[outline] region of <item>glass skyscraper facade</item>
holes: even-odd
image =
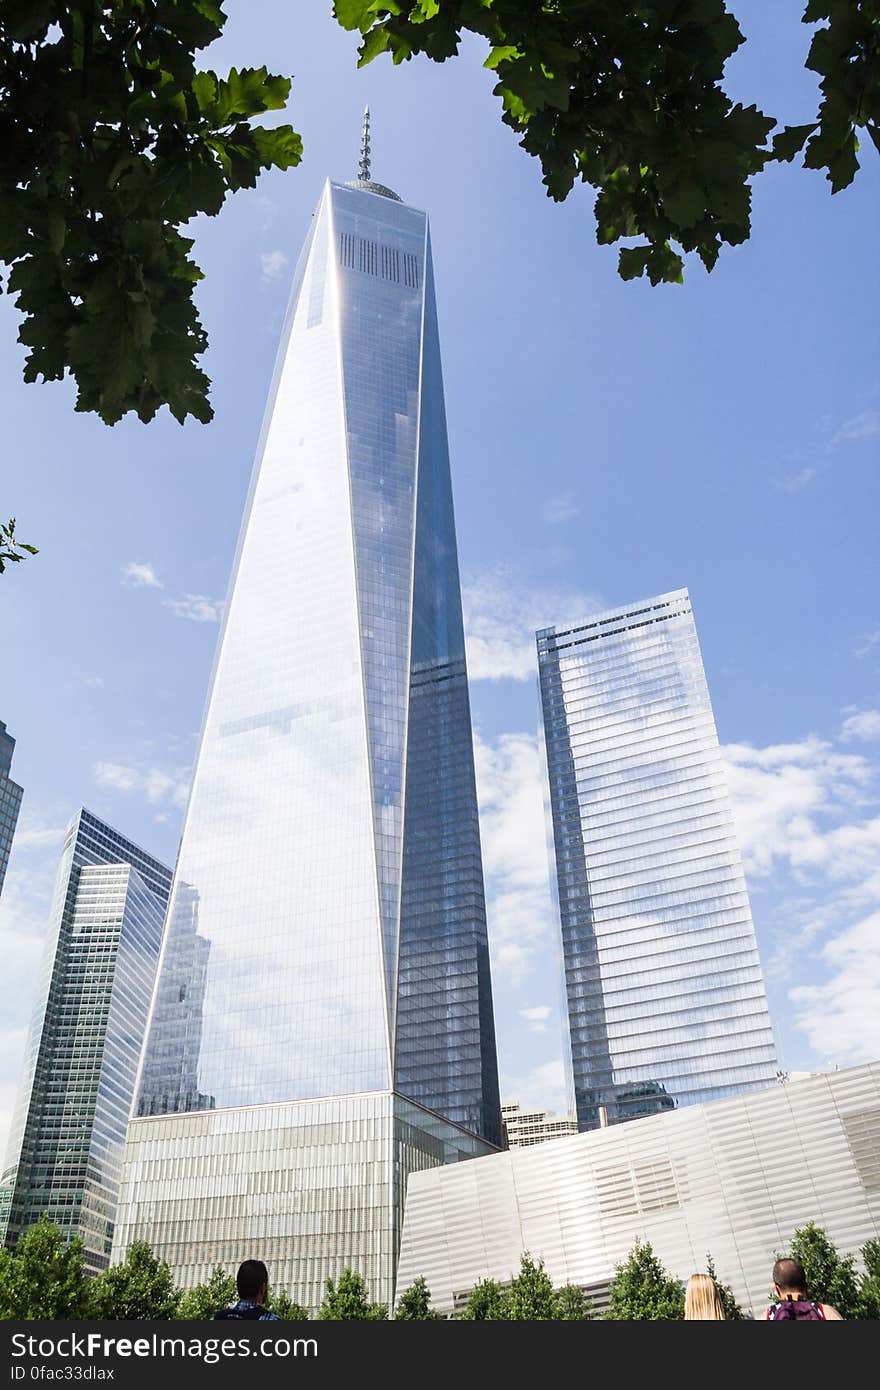
[[[9,1144],[3,1187],[10,1193],[6,1240],[11,1247],[24,1229],[45,1214],[67,1235],[83,1237],[87,1270],[96,1274],[109,1263],[124,1141],[154,980],[172,871],[90,813],[82,809],[68,826],[57,879],[37,998]]]
[[[286,1283],[307,1303],[344,1254],[336,1234],[351,1231],[351,1259],[360,1259],[354,1232],[375,1229],[375,1280],[389,1292],[399,1197],[358,1187],[365,1144],[379,1144],[391,1186],[399,1189],[401,1114],[421,1115],[431,1134],[419,1152],[473,1152],[502,1140],[471,728],[428,217],[364,177],[357,184],[327,183],[299,259],[219,646],[179,857],[129,1148],[133,1166],[150,1133],[171,1149],[182,1143],[199,1164],[198,1135],[233,1155],[259,1119],[252,1107],[273,1106],[295,1149],[305,1133],[347,1135],[334,1160],[332,1142],[314,1138],[308,1198],[288,1174],[303,1165],[290,1154],[259,1200],[236,1207],[243,1235],[264,1244],[280,1226],[299,1236],[281,1255]],[[159,1247],[181,1277],[191,1282],[224,1256],[217,1221],[230,1217],[219,1187],[202,1187],[203,1204],[185,1209],[170,1189],[150,1204],[132,1179],[124,1229],[132,1236],[161,1228]],[[211,1109],[227,1113],[224,1121],[193,1118]],[[437,1141],[437,1119],[446,1123],[447,1141]],[[366,1108],[351,1097],[379,1097]]]
[[[777,1064],[759,956],[725,775],[689,594],[681,590],[600,614],[576,629],[547,628],[537,634],[539,678],[564,962],[574,1086],[579,1128],[588,1129],[759,1088],[775,1080]]]
[[[0,893],[2,891],[24,790],[11,777],[11,764],[15,741],[7,731],[6,724],[0,721]]]

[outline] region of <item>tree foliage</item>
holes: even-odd
[[[505,1291],[505,1315],[510,1320],[553,1320],[556,1315],[556,1294],[552,1281],[545,1270],[543,1260],[536,1261],[526,1251],[521,1258],[520,1270]]]
[[[60,1228],[43,1218],[21,1234],[12,1253],[4,1249],[0,1253],[0,1319],[76,1319],[87,1315],[87,1287],[84,1274],[82,1241],[77,1238],[66,1244]]]
[[[181,1294],[174,1285],[169,1266],[154,1255],[149,1245],[143,1241],[134,1241],[129,1247],[122,1263],[109,1268],[92,1281],[90,1296],[90,1316],[100,1320],[131,1320],[140,1319],[167,1320],[175,1317]]]
[[[543,1260],[535,1260],[529,1252],[523,1252],[518,1272],[504,1288],[492,1279],[480,1280],[470,1292],[466,1305],[458,1316],[465,1320],[589,1320],[593,1317],[590,1302],[579,1288],[568,1285],[557,1289],[545,1269]]]
[[[0,523],[0,574],[4,573],[7,564],[21,562],[26,552],[32,555],[38,553],[37,547],[18,540],[15,532],[16,524],[15,518],[11,518],[7,524]]]
[[[349,1268],[345,1268],[337,1281],[327,1278],[325,1285],[325,1294],[317,1318],[324,1320],[383,1320],[387,1318],[387,1307],[381,1304],[373,1303],[369,1300],[366,1284],[362,1276]]]
[[[287,1321],[307,1321],[310,1316],[308,1309],[291,1298],[285,1290],[270,1290],[266,1303],[267,1310],[273,1312],[279,1319]]]
[[[27,346],[25,381],[61,379],[68,371],[77,382],[77,411],[94,411],[109,425],[131,410],[148,422],[164,403],[181,423],[190,415],[209,421],[208,378],[196,363],[208,342],[193,301],[193,288],[203,274],[189,255],[193,242],[178,230],[198,213],[217,214],[229,192],[254,186],[262,169],[294,166],[301,158],[301,139],[288,124],[269,128],[250,124],[254,117],[285,106],[291,83],[263,68],[232,69],[225,77],[196,68],[195,54],[221,35],[226,16],[216,0],[0,0],[0,260],[11,267],[6,286],[24,317],[18,339]]]
[[[437,1320],[440,1316],[432,1309],[430,1291],[423,1276],[419,1276],[414,1281],[400,1296],[397,1302],[394,1315],[396,1320]]]
[[[804,23],[828,22],[813,39],[806,65],[822,75],[823,99],[818,122],[781,131],[771,149],[766,140],[777,122],[756,107],[732,102],[722,87],[726,62],[745,40],[725,0],[335,0],[335,13],[342,27],[361,32],[360,65],[387,51],[397,64],[420,52],[441,63],[457,53],[465,30],[484,37],[490,49],[485,65],[495,72],[504,122],[520,135],[522,148],[540,160],[548,195],[562,201],[579,178],[597,190],[595,214],[600,245],[638,236],[642,243],[620,250],[619,271],[624,280],[647,274],[652,283],[681,280],[685,254],[694,252],[711,271],[723,246],[741,244],[750,234],[750,181],[770,159],[790,159],[807,142],[806,165],[826,169],[834,192],[850,183],[856,169],[857,127],[866,126],[877,144],[880,119],[880,11],[877,0],[809,0]]]
[[[565,1285],[555,1292],[553,1319],[558,1320],[592,1320],[594,1315],[591,1303],[583,1290],[576,1286]]]
[[[745,1320],[746,1315],[736,1299],[730,1286],[720,1280],[717,1275],[713,1257],[707,1254],[707,1272],[715,1283],[719,1295],[726,1320]]]
[[[637,1241],[625,1262],[617,1267],[615,1277],[610,1286],[608,1311],[606,1317],[612,1320],[681,1320],[684,1315],[684,1291],[680,1282],[671,1277],[655,1254],[650,1243]]]
[[[825,1231],[812,1222],[795,1231],[791,1244],[790,1255],[801,1263],[805,1271],[808,1293],[815,1300],[832,1305],[846,1319],[858,1318],[861,1312],[860,1283],[853,1254],[841,1256]]]
[[[207,1281],[182,1292],[175,1315],[179,1320],[208,1320],[218,1311],[231,1305],[236,1301],[237,1295],[235,1279],[220,1265],[216,1265],[212,1271]]]
[[[506,1320],[505,1292],[495,1280],[485,1279],[477,1282],[469,1293],[466,1303],[459,1315],[460,1320]]]

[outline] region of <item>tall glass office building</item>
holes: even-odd
[[[117,1246],[145,1234],[186,1284],[254,1252],[268,1261],[273,1280],[315,1307],[324,1279],[351,1263],[368,1276],[375,1297],[390,1297],[403,1191],[409,1169],[486,1151],[502,1140],[469,703],[428,218],[370,179],[364,164],[356,184],[326,184],[298,264],[220,641],[183,835],[128,1154]]]
[[[598,615],[577,629],[544,629],[537,634],[539,675],[578,1126],[587,1129],[754,1089],[774,1081],[777,1064],[754,928],[715,725],[689,595],[681,590]]]
[[[78,812],[66,831],[38,990],[2,1182],[9,1206],[5,1242],[11,1247],[24,1229],[45,1214],[68,1235],[83,1238],[87,1270],[96,1274],[109,1263],[123,1148],[158,957],[172,871],[84,809]]]
[[[24,790],[11,777],[11,764],[15,741],[8,733],[5,723],[0,720],[0,893],[2,891]]]

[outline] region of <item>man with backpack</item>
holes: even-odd
[[[233,1306],[216,1312],[213,1316],[213,1320],[280,1320],[276,1314],[268,1310],[265,1305],[268,1294],[268,1270],[263,1262],[253,1259],[244,1261],[240,1266],[236,1278],[239,1301]]]
[[[780,1259],[773,1265],[772,1278],[778,1300],[768,1307],[765,1314],[765,1320],[844,1320],[832,1306],[808,1299],[805,1272],[801,1263],[794,1259]]]

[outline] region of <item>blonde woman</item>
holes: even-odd
[[[720,1296],[715,1282],[711,1276],[705,1273],[695,1273],[688,1279],[685,1297],[685,1320],[724,1320],[725,1316]]]

